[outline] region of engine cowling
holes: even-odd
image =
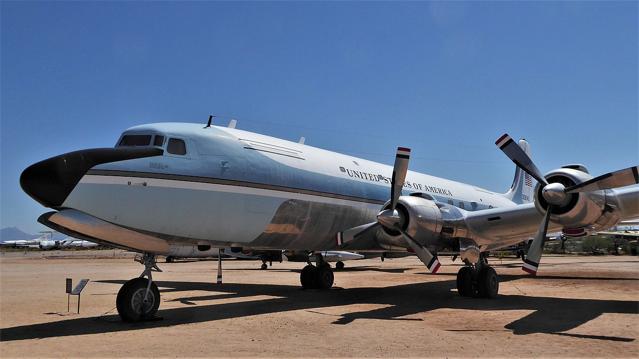
[[[601,190],[597,191],[568,193],[561,204],[552,206],[551,219],[553,222],[561,224],[565,228],[569,229],[580,228],[587,228],[595,230],[612,226],[618,221],[618,213],[614,210],[616,209],[614,196],[611,192]],[[589,180],[593,178],[590,174],[581,170],[574,168],[560,168],[547,173],[545,177],[549,184],[560,183],[566,188]],[[540,213],[545,214],[549,206],[542,193],[542,186],[538,183],[535,189],[535,206]]]
[[[398,199],[397,208],[400,218],[399,227],[419,243],[428,247],[440,247],[439,241],[443,223],[442,214],[439,208],[432,199],[416,195],[402,196]],[[386,235],[383,241],[392,246],[399,246],[403,247],[407,244],[398,231],[388,228],[382,227]],[[385,204],[384,209],[388,208],[389,204]]]

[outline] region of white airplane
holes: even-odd
[[[59,246],[59,241],[55,241],[51,239],[53,232],[47,231],[43,231],[38,238],[27,240],[11,240],[5,241],[0,243],[0,246],[6,247],[23,248],[39,248],[45,250],[49,249],[53,249]]]
[[[533,274],[537,272],[547,231],[596,231],[611,227],[622,220],[639,217],[639,186],[625,187],[639,182],[638,167],[632,167],[593,178],[583,165],[568,165],[543,175],[531,160],[527,141],[516,143],[507,135],[501,136],[495,143],[517,166],[512,187],[504,194],[407,170],[411,150],[398,147],[394,167],[305,145],[238,129],[212,126],[210,116],[208,125],[181,123],[158,123],[132,127],[123,133],[114,148],[87,149],[56,156],[32,165],[23,171],[20,181],[24,191],[41,204],[55,210],[41,215],[38,221],[53,229],[74,237],[143,253],[144,270],[140,276],[125,283],[117,295],[117,310],[124,321],[136,321],[154,316],[160,304],[158,287],[153,283],[152,270],[158,270],[155,257],[198,246],[248,248],[252,250],[303,250],[317,252],[315,265],[307,264],[299,277],[303,288],[331,288],[334,279],[332,271],[320,251],[343,250],[360,252],[415,253],[431,272],[436,273],[440,266],[436,251],[456,251],[465,264],[457,274],[457,289],[461,296],[496,297],[499,285],[498,276],[486,260],[486,252],[506,247],[534,237],[523,265],[524,270]],[[533,177],[539,184],[533,189]]]

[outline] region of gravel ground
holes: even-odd
[[[304,263],[274,263],[269,270],[259,270],[260,261],[224,260],[224,285],[215,285],[216,261],[187,261],[159,264],[164,272],[153,275],[163,296],[158,321],[130,324],[121,322],[115,310],[115,297],[123,282],[140,274],[143,267],[119,251],[99,251],[6,253],[0,256],[0,357],[230,357],[514,357],[639,357],[639,258],[626,256],[579,257],[573,256],[545,256],[538,277],[532,278],[520,270],[520,261],[516,259],[490,259],[501,279],[500,296],[494,300],[458,297],[454,279],[460,264],[443,257],[440,273],[432,276],[415,257],[380,261],[376,259],[346,262],[346,269],[335,273],[335,287],[330,291],[300,290],[298,274]],[[80,314],[67,313],[66,277],[91,279],[83,294]]]

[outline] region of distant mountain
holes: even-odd
[[[0,230],[0,241],[15,240],[27,240],[37,238],[40,236],[26,233],[22,231],[16,227],[7,227]]]

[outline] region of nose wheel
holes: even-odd
[[[118,293],[116,301],[116,306],[118,313],[123,321],[132,322],[156,319],[155,315],[158,310],[160,302],[160,294],[156,284],[152,280],[152,271],[162,271],[156,266],[155,255],[149,254],[144,254],[143,258],[137,261],[145,265],[145,269],[139,277],[129,280],[122,286]]]
[[[123,321],[130,322],[134,322],[154,318],[160,303],[160,296],[159,291],[155,283],[150,282],[145,278],[135,278],[128,281],[123,285],[118,293],[116,303],[117,310]],[[147,289],[150,283],[150,288],[147,295]]]

